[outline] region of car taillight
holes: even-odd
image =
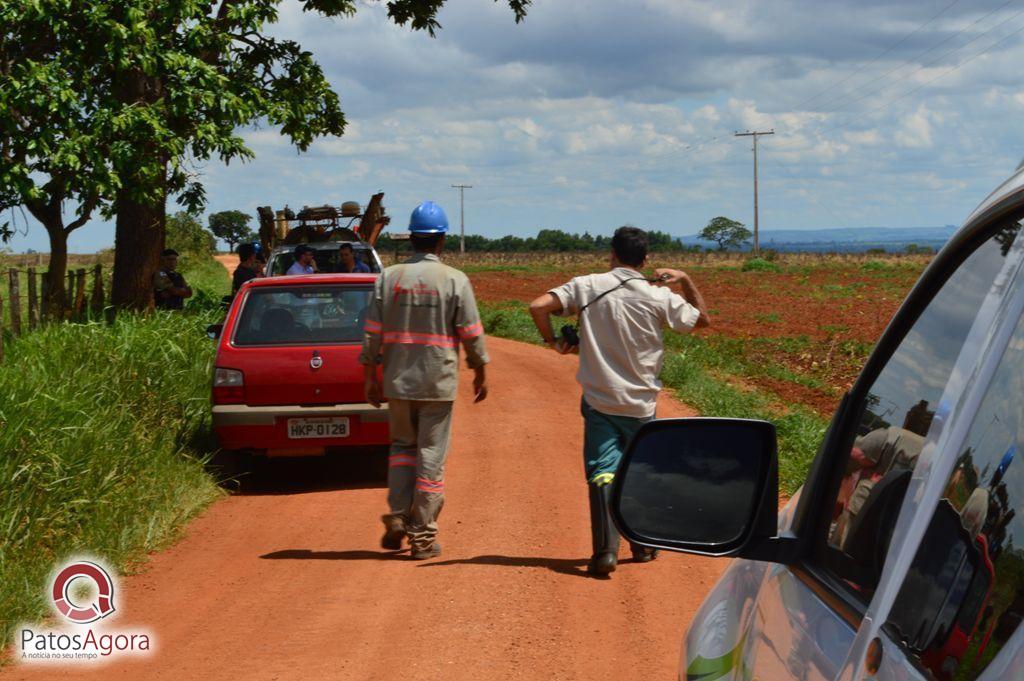
[[[244,403],[245,399],[244,384],[244,376],[242,372],[237,370],[217,367],[215,371],[213,384],[212,399],[215,404],[235,404]]]

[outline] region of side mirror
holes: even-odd
[[[218,340],[223,330],[223,324],[211,324],[206,329],[206,333],[208,337],[212,340]]]
[[[632,542],[654,548],[713,556],[737,556],[788,562],[776,548],[791,548],[792,539],[776,539],[778,502],[776,434],[773,424],[764,421],[718,418],[689,418],[652,421],[641,428],[631,443],[616,474],[612,494],[612,514],[617,527]]]
[[[221,298],[221,307],[226,310],[229,308],[233,300],[234,296],[230,295],[226,295]]]

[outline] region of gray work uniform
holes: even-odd
[[[436,521],[444,502],[444,470],[450,434],[452,405],[456,395],[459,345],[465,348],[469,368],[476,368],[488,363],[482,326],[472,288],[465,274],[444,264],[433,254],[418,254],[403,263],[386,268],[378,280],[366,315],[363,350],[359,361],[365,365],[383,362],[383,395],[388,399],[391,443],[388,479],[390,512],[383,519],[388,526],[404,525],[414,551],[432,546],[437,533]]]

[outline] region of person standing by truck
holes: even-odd
[[[562,354],[578,351],[581,356],[577,378],[583,389],[581,409],[584,420],[584,459],[589,495],[593,551],[587,570],[591,574],[606,575],[616,569],[619,537],[608,512],[610,485],[626,447],[638,428],[654,418],[664,349],[662,331],[665,325],[681,333],[710,323],[702,296],[685,272],[658,268],[652,281],[640,271],[646,265],[648,241],[645,231],[629,226],[617,229],[611,241],[610,272],[581,276],[536,298],[529,309],[544,342]],[[579,315],[579,332],[556,340],[549,315]],[[655,553],[635,545],[632,550],[635,561],[646,562],[655,558]],[[671,292],[672,285],[680,285],[682,295]]]
[[[472,287],[465,274],[440,262],[449,222],[441,207],[428,200],[412,211],[409,229],[414,255],[405,262],[386,268],[377,281],[366,315],[363,350],[359,358],[365,369],[364,389],[367,402],[377,407],[387,397],[391,440],[388,475],[388,513],[382,517],[386,529],[380,544],[386,549],[399,550],[405,537],[409,539],[412,559],[421,560],[440,555],[441,547],[437,540],[437,519],[444,502],[444,468],[448,452],[453,402],[456,396],[459,344],[465,348],[468,366],[475,371],[473,386],[476,403],[488,397],[485,368],[489,360],[485,347],[483,330]],[[378,379],[377,365],[383,363],[383,383]]]

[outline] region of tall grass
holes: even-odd
[[[147,552],[166,545],[185,523],[221,493],[203,466],[212,449],[209,425],[209,384],[215,348],[203,332],[205,325],[219,320],[221,312],[196,307],[192,314],[160,312],[147,315],[120,314],[114,323],[52,324],[8,342],[0,373],[0,640],[7,641],[15,625],[45,616],[49,611],[45,596],[47,577],[58,562],[79,552],[99,557],[120,570],[130,569]],[[225,285],[211,278],[215,296]]]
[[[694,337],[683,337],[668,331],[666,335],[667,352],[661,378],[665,386],[673,390],[679,399],[696,409],[701,415],[761,419],[774,422],[778,433],[781,492],[791,495],[804,481],[808,469],[824,433],[826,422],[807,408],[796,406],[781,407],[775,397],[756,390],[746,390],[731,385],[724,377],[738,370],[727,357],[711,351],[701,339]],[[540,339],[524,304],[516,302],[494,303],[480,302],[480,310],[486,332],[493,335],[531,343],[540,343]]]

